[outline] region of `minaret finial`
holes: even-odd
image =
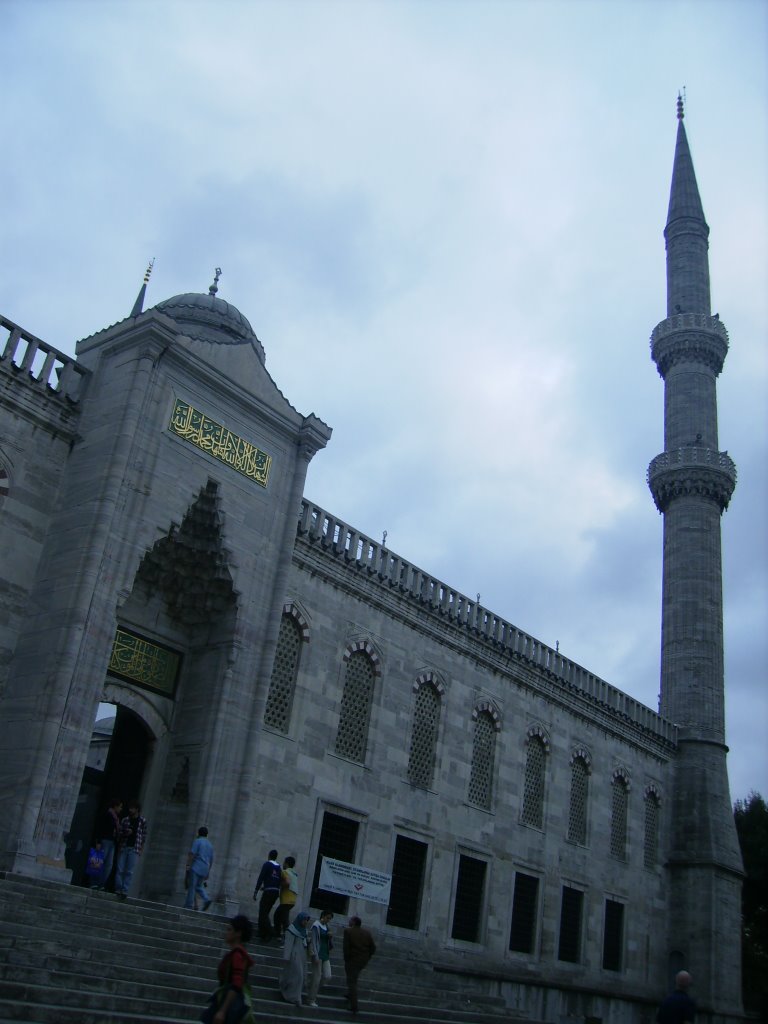
[[[677,103],[677,120],[682,121],[684,117],[684,99],[683,95],[684,91],[684,87],[682,92],[678,92]]]
[[[209,289],[209,294],[214,298],[218,290],[218,282],[221,275],[222,271],[220,267],[215,267],[215,273],[214,280]]]
[[[143,305],[147,286],[155,260],[154,256],[149,262],[143,278],[143,282],[132,310],[131,316],[138,316],[143,310]]]

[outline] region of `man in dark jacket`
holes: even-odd
[[[274,849],[269,852],[267,861],[265,861],[258,876],[253,895],[254,902],[256,900],[260,891],[262,892],[258,915],[258,935],[264,941],[268,941],[277,934],[270,920],[270,913],[280,894],[282,870],[277,858],[279,853]]]
[[[376,951],[376,946],[371,933],[368,929],[362,927],[361,919],[357,916],[352,916],[343,934],[343,952],[347,984],[347,997],[352,1013],[358,1013],[358,980],[360,972],[366,967],[370,959]]]
[[[675,977],[675,990],[665,998],[658,1010],[657,1019],[658,1024],[694,1024],[696,1007],[695,1003],[687,993],[692,981],[691,975],[685,971],[680,971]]]

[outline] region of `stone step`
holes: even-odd
[[[223,951],[223,932],[227,917],[206,915],[142,900],[121,901],[110,895],[77,887],[16,877],[0,877],[0,1024],[19,1021],[35,1024],[175,1024],[197,1020],[215,984],[216,965]],[[430,964],[416,957],[407,960],[380,952],[366,971],[361,993],[366,1024],[497,1024],[521,1018],[505,1009],[504,1000],[487,992],[471,998],[459,979],[435,974]],[[321,989],[318,1009],[286,1005],[279,995],[278,978],[284,964],[280,946],[256,941],[249,945],[255,964],[250,976],[256,1020],[284,1024],[298,1023],[339,1024],[353,1019],[347,1008],[340,950],[334,951],[334,976]]]

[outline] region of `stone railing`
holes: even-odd
[[[79,365],[76,360],[36,337],[0,314],[0,363],[4,364],[21,374],[26,374],[28,379],[42,389],[58,394],[76,403],[83,394],[85,381],[91,372]],[[7,332],[7,339],[2,343],[2,332]]]
[[[297,536],[318,546],[338,563],[342,563],[355,573],[364,572],[369,578],[411,600],[457,629],[469,632],[477,639],[490,645],[496,653],[541,668],[562,687],[578,691],[605,707],[669,742],[676,742],[677,733],[674,725],[650,709],[490,611],[483,606],[445,584],[305,499],[301,506]]]

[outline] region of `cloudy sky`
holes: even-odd
[[[248,316],[264,345],[271,375],[294,406],[333,425],[334,439],[310,466],[307,496],[392,549],[504,617],[655,709],[658,695],[662,523],[644,483],[648,462],[663,449],[663,385],[649,356],[649,332],[665,315],[664,227],[675,137],[677,90],[687,88],[686,122],[710,234],[713,307],[730,331],[731,349],[719,384],[720,444],[737,462],[740,483],[723,521],[728,719],[732,796],[768,790],[768,556],[767,137],[768,4],[760,0],[445,0],[226,2],[0,0],[3,57],[0,312],[68,353],[80,338],[129,314],[149,257],[157,258],[146,305],[180,292],[207,291],[216,265],[223,268],[219,294]]]

